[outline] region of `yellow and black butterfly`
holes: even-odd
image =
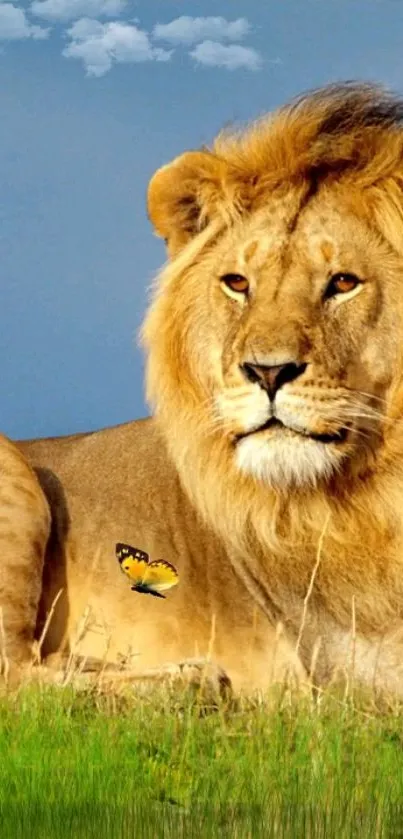
[[[149,560],[149,556],[146,552],[123,543],[116,543],[116,555],[121,567],[122,572],[126,574],[133,583],[131,590],[151,595],[165,599],[165,595],[161,593],[177,585],[179,578],[178,574],[174,566],[163,559],[156,560],[151,562]]]

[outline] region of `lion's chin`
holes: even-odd
[[[313,439],[285,429],[268,438],[264,435],[250,435],[239,440],[235,448],[236,466],[243,472],[275,489],[281,490],[293,488],[314,487],[321,481],[330,479],[339,468],[347,453],[340,444]]]

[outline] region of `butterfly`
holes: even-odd
[[[165,595],[161,593],[177,585],[179,581],[179,576],[174,566],[165,560],[161,559],[150,562],[149,556],[146,552],[123,543],[116,543],[116,555],[121,567],[122,572],[126,574],[133,583],[131,590],[151,595],[165,599]]]

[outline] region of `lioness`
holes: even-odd
[[[147,391],[155,417],[94,433],[18,444],[38,476],[30,520],[19,524],[28,552],[8,551],[3,559],[5,639],[17,662],[29,657],[32,638],[39,635],[57,593],[62,590],[43,643],[42,656],[68,649],[113,661],[128,655],[132,672],[201,655],[218,662],[239,689],[263,689],[290,669],[300,675],[312,669],[315,682],[324,685],[336,670],[354,668],[355,681],[403,693],[403,423],[403,103],[374,86],[347,83],[310,93],[238,134],[223,133],[209,149],[185,153],[155,174],[149,187],[148,208],[156,232],[168,242],[169,262],[159,276],[141,335],[148,354]],[[180,583],[164,600],[132,592],[115,559],[115,542],[126,542],[176,565]],[[45,553],[41,597],[29,552],[42,490],[51,511],[51,530]]]

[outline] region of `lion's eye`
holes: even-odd
[[[239,274],[233,273],[222,276],[220,280],[223,285],[228,289],[236,293],[246,295],[249,290],[249,281],[243,276]]]
[[[325,299],[327,299],[338,294],[344,294],[354,290],[361,282],[355,275],[347,273],[338,273],[333,275],[325,291]]]

